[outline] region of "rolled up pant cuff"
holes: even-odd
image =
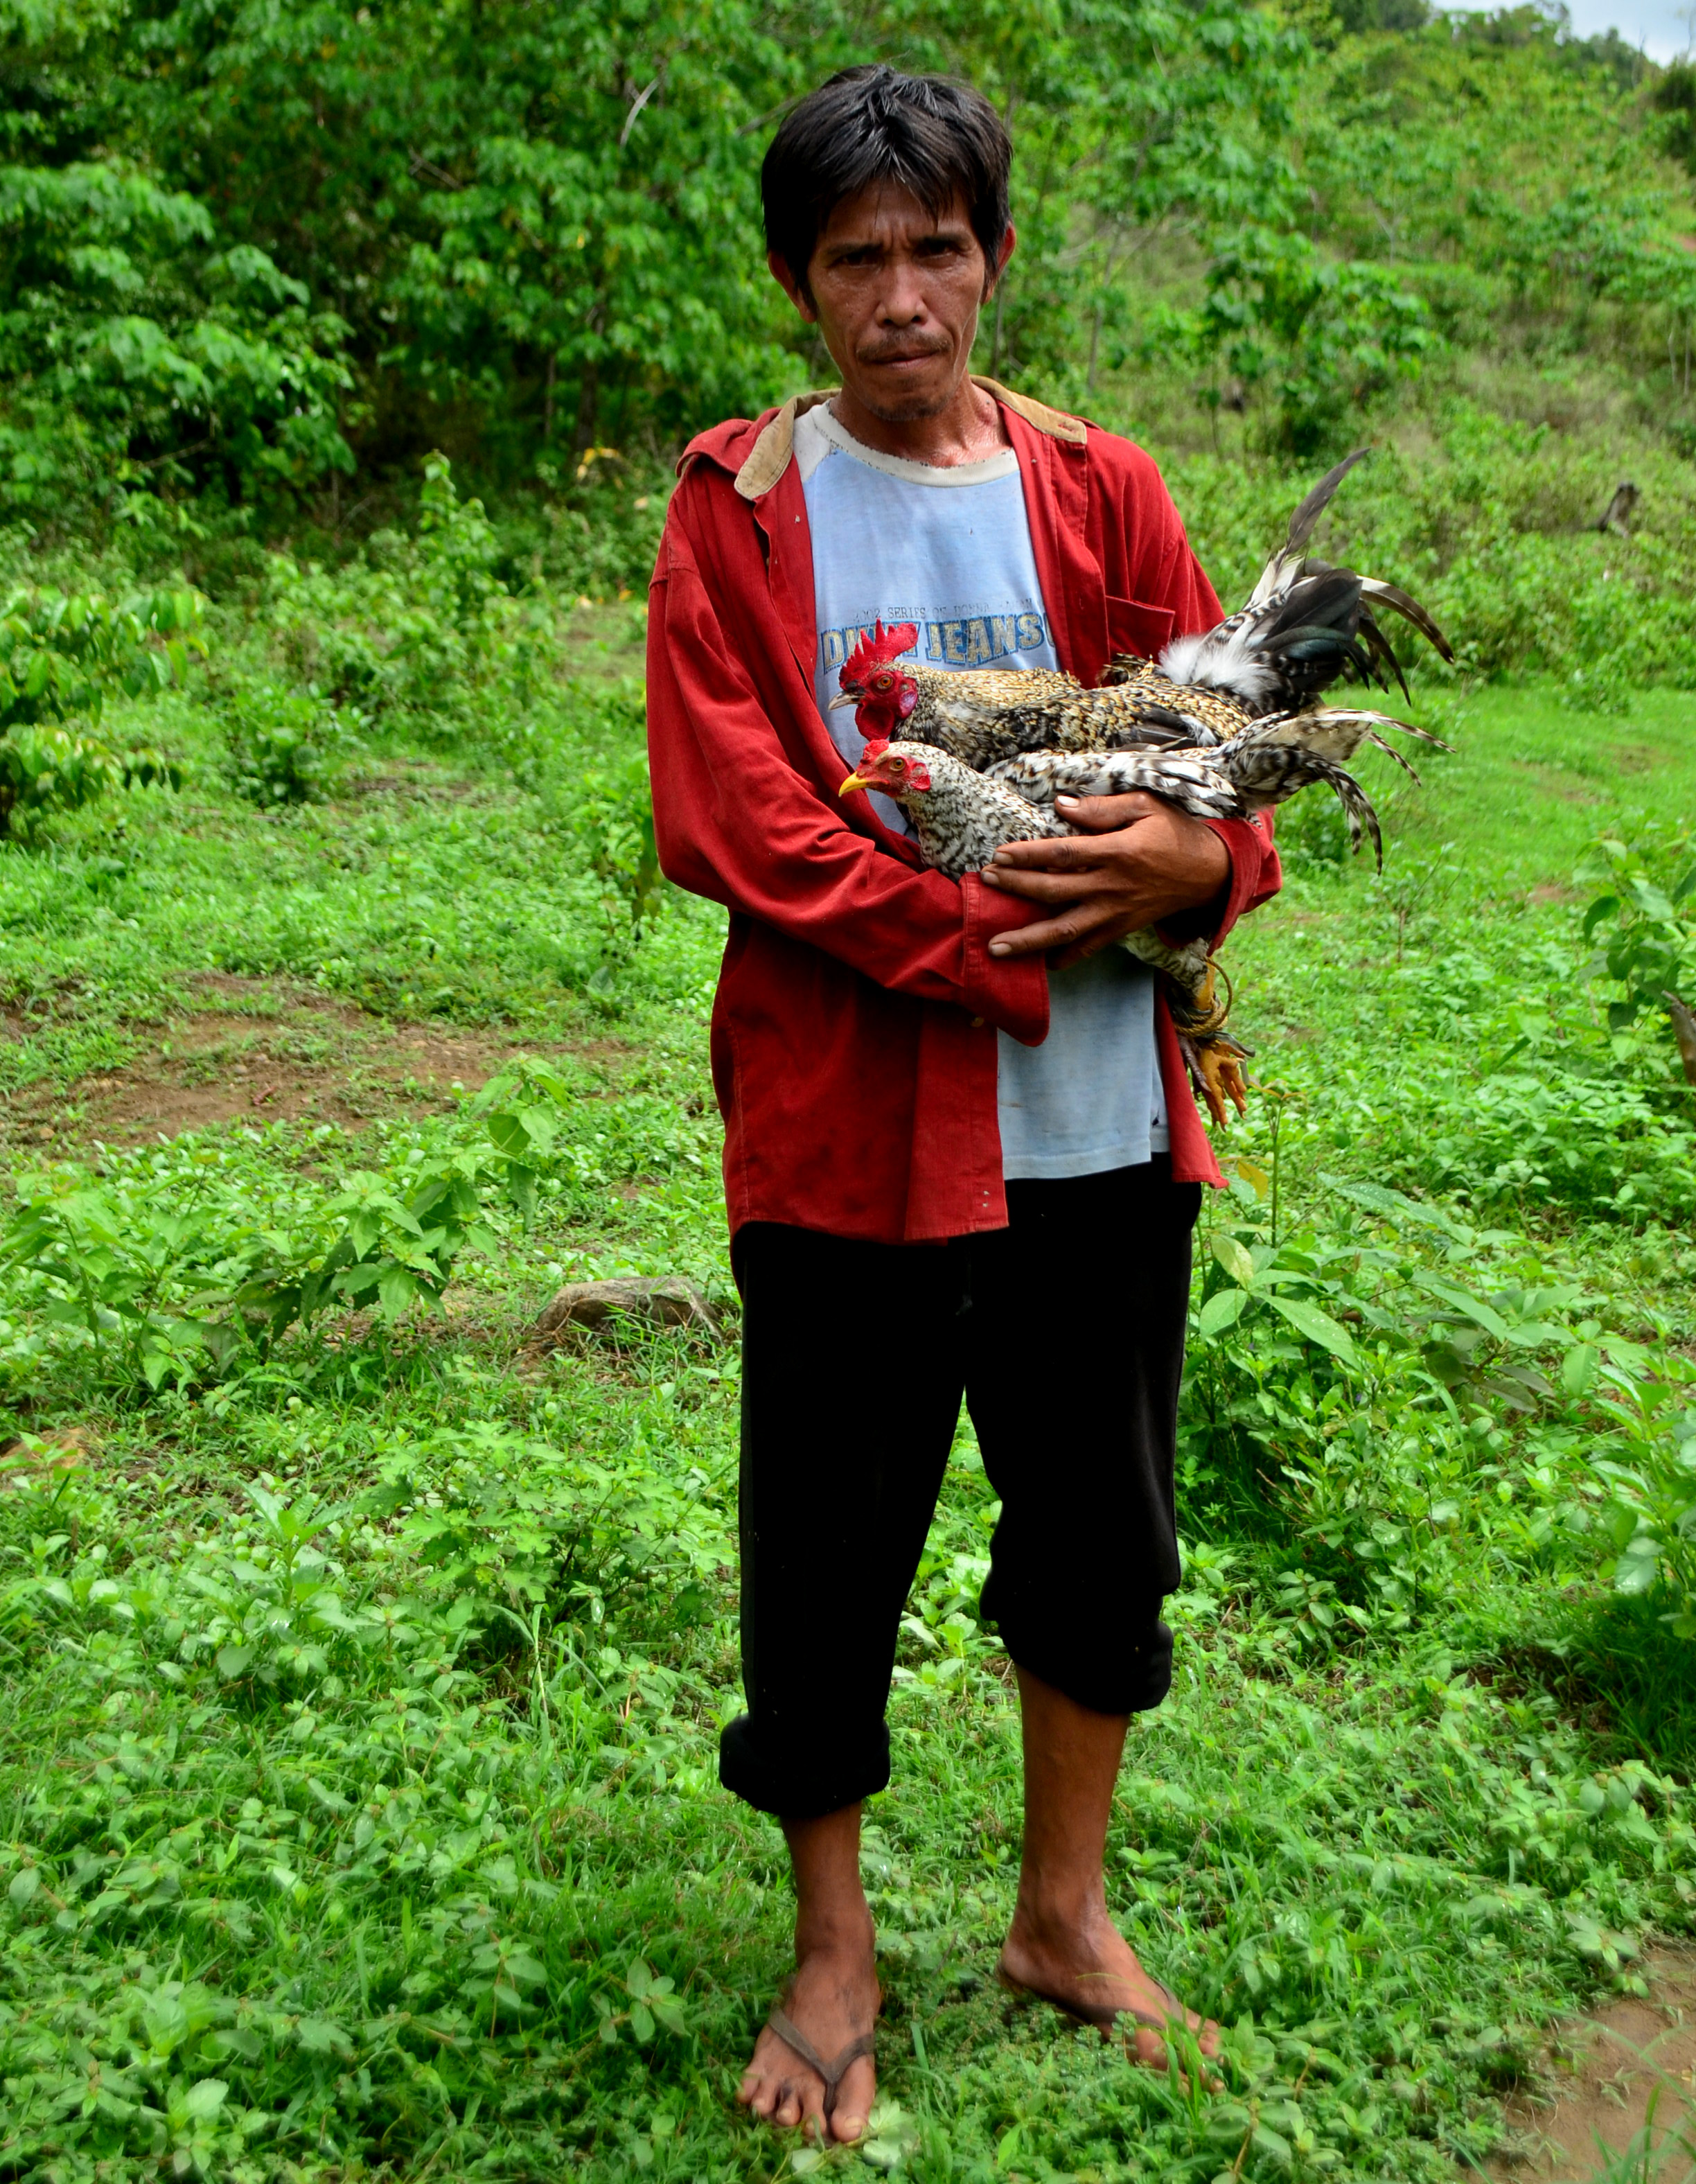
[[[1173,1634],[1168,1626],[1158,1622],[1143,1630],[1135,1642],[1088,1649],[1045,1642],[1042,1635],[1001,1627],[1002,1642],[1015,1664],[1087,1710],[1110,1715],[1124,1715],[1158,1708],[1170,1692],[1173,1670]]]
[[[724,1787],[758,1809],[789,1820],[818,1818],[861,1801],[887,1788],[891,1769],[888,1730],[882,1723],[854,1738],[845,1749],[841,1732],[822,1717],[815,1725],[815,1735],[828,1750],[774,1753],[767,1748],[752,1717],[745,1713],[731,1721],[720,1732],[719,1777]]]

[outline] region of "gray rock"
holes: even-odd
[[[714,1344],[728,1339],[721,1318],[698,1284],[685,1277],[670,1276],[656,1278],[631,1277],[570,1284],[561,1289],[537,1319],[525,1353],[532,1357],[593,1339],[616,1341],[632,1320],[653,1329],[680,1328]]]

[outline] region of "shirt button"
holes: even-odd
[[[986,1019],[981,1016],[976,1016],[970,1021],[970,1028],[984,1028]]]

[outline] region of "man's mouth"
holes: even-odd
[[[947,356],[949,353],[948,344],[943,343],[916,347],[907,346],[896,349],[862,352],[859,359],[864,365],[885,366],[917,364]]]

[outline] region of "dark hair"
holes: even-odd
[[[1009,178],[1013,148],[1004,125],[991,103],[970,86],[943,77],[905,75],[881,64],[843,70],[791,109],[778,129],[762,164],[761,185],[767,246],[805,291],[807,269],[820,236],[837,204],[877,182],[891,181],[911,192],[933,217],[941,217],[957,196],[965,199],[971,226],[993,272],[1009,222]]]

